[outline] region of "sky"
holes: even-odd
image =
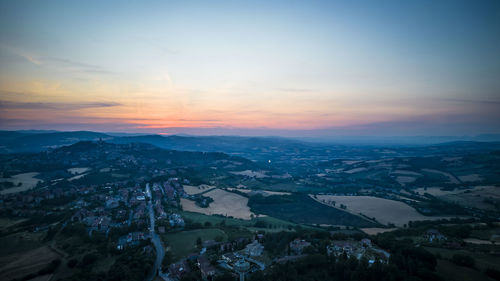
[[[370,135],[399,136],[499,134],[500,127],[500,3],[496,1],[383,1],[47,1],[0,1],[0,130],[41,129],[173,134],[175,133],[304,136]]]

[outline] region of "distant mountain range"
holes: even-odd
[[[352,142],[347,139],[343,142],[309,142],[300,140],[276,137],[251,137],[229,136],[187,136],[171,135],[167,136],[155,135],[116,134],[85,131],[61,132],[49,131],[0,131],[0,153],[37,152],[73,144],[82,141],[94,141],[101,140],[111,143],[121,144],[136,143],[144,143],[171,150],[189,151],[222,152],[245,157],[254,160],[260,160],[275,159],[275,157],[286,157],[293,158],[298,155],[301,157],[327,155],[331,158],[335,157],[373,155],[390,156],[382,148],[390,148],[393,156],[405,155],[405,156],[433,154],[440,153],[470,153],[496,150],[500,150],[500,142],[488,142],[460,141],[429,145],[395,145],[394,142],[378,143],[371,145]]]

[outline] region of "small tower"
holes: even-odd
[[[245,279],[245,274],[249,271],[250,267],[250,263],[246,262],[243,258],[239,260],[233,265],[234,270],[238,273],[240,277],[240,281],[244,281]]]

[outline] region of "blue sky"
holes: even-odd
[[[285,131],[315,130],[327,134],[371,134],[412,135],[500,133],[500,55],[500,5],[495,1],[171,1],[16,1],[1,1],[0,9],[0,129],[46,129],[148,132],[212,132],[250,132],[276,134]]]

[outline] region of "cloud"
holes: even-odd
[[[16,55],[23,58],[29,62],[41,66],[46,66],[51,68],[60,69],[65,71],[82,72],[88,73],[107,74],[113,74],[115,73],[99,65],[91,64],[58,57],[46,56],[39,55],[28,52],[19,48],[14,47],[6,45],[0,45],[0,47],[4,48]]]
[[[0,109],[17,109],[40,110],[46,109],[57,110],[76,110],[88,108],[96,108],[111,107],[120,106],[120,103],[112,102],[89,102],[73,103],[51,102],[22,102],[4,101],[0,100]]]
[[[80,62],[62,58],[52,57],[45,57],[40,60],[44,63],[48,64],[54,67],[59,68],[65,69],[71,71],[91,73],[106,74],[110,74],[114,73],[110,71],[101,66],[97,65]]]
[[[287,92],[302,93],[311,92],[315,91],[313,89],[301,88],[281,88],[277,89],[280,91]]]
[[[454,98],[451,98],[447,99],[442,99],[445,101],[457,103],[473,104],[477,104],[496,105],[500,105],[500,100],[482,100],[464,99]]]

